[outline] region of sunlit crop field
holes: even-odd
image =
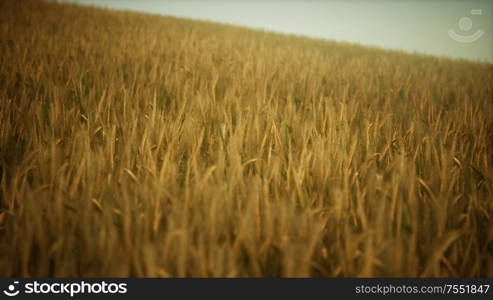
[[[0,1],[0,276],[225,277],[349,277],[364,276],[463,277],[493,277],[493,65],[415,55],[197,21],[36,1]]]

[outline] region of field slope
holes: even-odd
[[[414,55],[196,21],[38,1],[0,1],[0,276],[135,276],[139,277],[352,276],[493,276],[493,65]]]

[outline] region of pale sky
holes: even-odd
[[[75,2],[83,4],[118,9],[131,10],[235,24],[274,31],[304,35],[326,39],[353,42],[361,44],[455,58],[465,58],[471,60],[493,62],[493,0],[351,0],[347,1],[337,0],[225,0],[68,0],[64,2]]]

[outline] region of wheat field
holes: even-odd
[[[493,65],[412,54],[192,20],[39,1],[0,1],[0,277],[100,277],[444,277],[493,277]]]

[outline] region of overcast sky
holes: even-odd
[[[352,0],[346,1],[318,0],[166,0],[69,0],[65,1],[110,8],[132,10],[236,24],[275,31],[305,35],[327,39],[346,41],[414,52],[474,60],[493,62],[493,0]]]

